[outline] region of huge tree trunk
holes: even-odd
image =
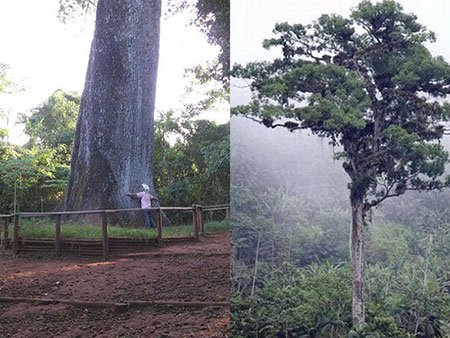
[[[134,192],[141,189],[141,183],[147,183],[153,193],[152,145],[153,141],[153,119],[159,47],[161,0],[122,0],[118,1],[98,0],[95,32],[91,48],[90,57],[77,125],[73,152],[71,162],[71,170],[65,202],[65,210],[105,209],[135,207],[138,205],[123,193],[130,191]]]
[[[362,196],[351,196],[352,218],[352,224],[350,240],[351,259],[352,269],[352,314],[353,324],[356,326],[365,324],[364,293],[365,284],[364,275],[365,259],[364,246],[364,205]]]

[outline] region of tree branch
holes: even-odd
[[[273,128],[282,127],[286,128],[291,132],[295,130],[305,129],[308,127],[302,127],[300,123],[301,122],[297,122],[287,121],[284,123],[274,123],[274,121],[270,119],[261,119],[255,118],[251,116],[244,116],[247,118],[251,120],[260,124],[262,124],[269,128]]]

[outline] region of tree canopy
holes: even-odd
[[[366,1],[361,2],[348,19],[337,15],[324,15],[311,25],[281,23],[274,28],[275,37],[264,42],[266,48],[280,46],[284,57],[270,62],[255,63],[235,68],[235,76],[252,79],[251,86],[255,98],[251,104],[235,108],[235,113],[256,116],[268,127],[282,126],[292,130],[308,128],[320,136],[329,138],[333,144],[344,146],[340,155],[345,170],[352,179],[352,191],[359,192],[365,196],[365,209],[376,205],[386,198],[402,194],[407,190],[426,190],[443,187],[443,182],[438,180],[448,159],[448,155],[437,141],[443,136],[444,126],[440,122],[448,120],[448,104],[441,100],[450,92],[450,65],[441,57],[433,57],[422,43],[434,40],[434,34],[418,23],[414,14],[404,14],[401,6],[393,1],[387,0],[376,4]],[[289,119],[280,122],[281,117]]]

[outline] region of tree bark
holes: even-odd
[[[351,196],[352,218],[352,224],[350,240],[351,261],[352,269],[352,317],[354,326],[365,325],[364,291],[365,287],[364,271],[365,265],[364,240],[364,204],[362,196]]]
[[[161,4],[160,0],[124,0],[118,1],[98,0],[95,30],[77,124],[71,163],[71,170],[65,200],[65,210],[111,209],[137,207],[137,202],[123,193],[141,191],[141,183],[147,183],[153,193],[153,120],[159,47]]]

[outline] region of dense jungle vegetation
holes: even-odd
[[[348,205],[347,179],[341,168],[341,163],[333,158],[334,148],[306,131],[292,134],[282,130],[270,130],[243,118],[232,118],[232,172],[231,180],[233,257],[232,272],[232,337],[450,337],[450,229],[450,191],[426,193],[410,192],[399,198],[388,201],[375,210],[366,229],[367,250],[367,325],[359,331],[352,328],[351,307],[351,278],[349,252],[349,227],[351,215]],[[443,139],[447,149],[449,140]]]

